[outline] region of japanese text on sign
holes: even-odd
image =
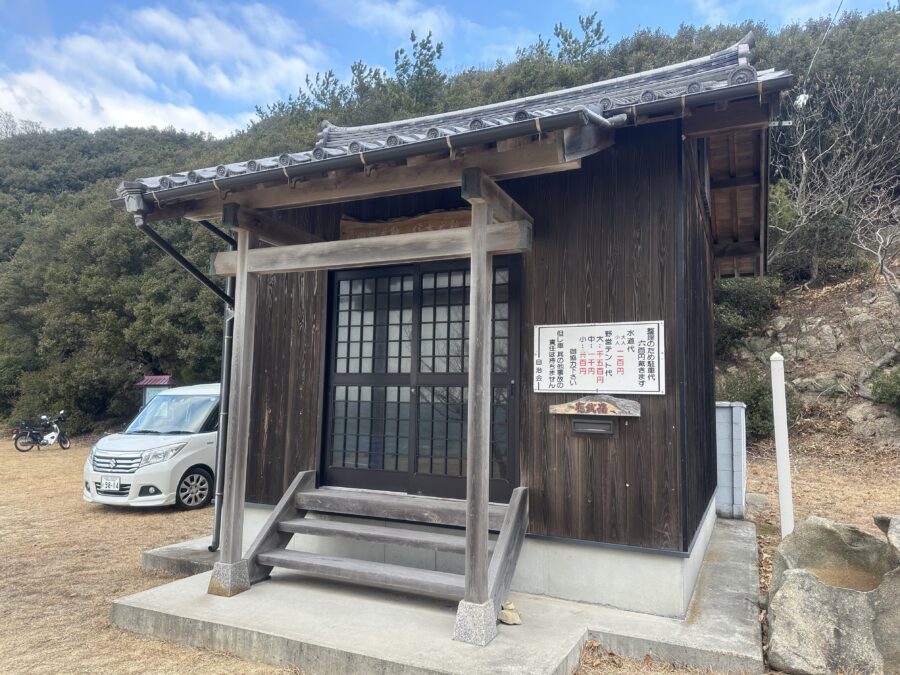
[[[555,392],[627,394],[665,394],[664,332],[663,321],[648,322],[592,324],[541,325],[534,327],[534,392]]]

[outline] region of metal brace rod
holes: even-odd
[[[206,220],[199,220],[198,223],[206,229],[224,241],[233,250],[235,250],[237,245],[236,240],[223,231]]]
[[[134,217],[137,228],[149,237],[157,246],[174,259],[184,269],[215,294],[230,307],[234,308],[234,299],[224,291],[174,248],[145,222],[142,215],[135,213]]]

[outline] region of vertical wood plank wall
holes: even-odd
[[[694,532],[698,506],[715,481],[715,452],[708,429],[688,425],[684,432],[689,445],[685,457],[686,492],[681,491],[680,409],[676,381],[677,355],[676,232],[683,226],[691,261],[686,261],[685,292],[708,296],[709,263],[691,222],[697,219],[683,210],[688,202],[680,195],[681,129],[676,121],[617,131],[616,145],[583,161],[582,170],[503,182],[503,186],[535,217],[533,252],[523,258],[521,377],[517,392],[521,428],[519,448],[520,484],[529,487],[530,533],[680,551]],[[320,416],[327,274],[311,273],[265,278],[261,286],[252,428],[259,445],[251,448],[248,501],[274,504],[298,470],[317,468],[321,451]],[[666,323],[666,396],[641,396],[641,419],[620,424],[617,438],[605,439],[572,435],[568,419],[548,414],[548,405],[572,399],[575,395],[535,394],[531,391],[533,326],[537,324],[660,320]],[[367,220],[390,218],[464,206],[456,189],[291,211],[287,217],[329,239],[338,239],[340,213]],[[684,318],[692,327],[687,378],[712,382],[708,298],[703,308],[689,309]],[[684,403],[687,420],[703,419],[702,408],[714,414],[711,387]]]
[[[684,479],[683,491],[684,511],[684,550],[688,549],[705,511],[714,495],[717,483],[715,437],[715,388],[713,367],[714,357],[712,268],[710,224],[699,200],[701,187],[698,183],[699,175],[690,169],[690,162],[702,163],[706,158],[697,159],[696,140],[684,143],[683,197],[684,211],[684,254],[681,263],[684,267],[684,318],[686,333],[683,367],[686,394],[684,402]]]
[[[681,549],[679,494],[679,455],[674,428],[679,420],[674,377],[675,335],[675,235],[678,219],[677,204],[678,131],[675,124],[665,123],[617,131],[615,146],[583,160],[582,170],[504,183],[504,187],[535,217],[533,252],[526,257],[523,284],[522,381],[519,388],[522,429],[520,452],[521,482],[529,487],[530,533],[674,550]],[[548,405],[571,400],[576,394],[532,394],[533,325],[541,324],[665,320],[666,396],[640,396],[641,418],[620,424],[617,437],[608,439],[571,434],[569,418],[547,414]]]
[[[275,504],[299,471],[317,468],[320,442],[320,393],[322,385],[322,364],[326,315],[327,275],[324,271],[260,276],[255,347],[246,500],[252,503]],[[292,211],[286,214],[289,221],[328,239],[337,237],[341,209],[329,206]]]

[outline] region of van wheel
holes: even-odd
[[[198,509],[208,505],[212,497],[212,477],[209,472],[201,468],[193,468],[186,472],[179,482],[176,492],[176,505],[180,508],[186,510]]]

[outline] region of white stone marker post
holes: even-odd
[[[784,357],[776,351],[770,358],[775,441],[776,453],[776,464],[778,485],[781,529],[782,539],[794,530],[794,520],[790,466],[786,397],[784,371]]]

